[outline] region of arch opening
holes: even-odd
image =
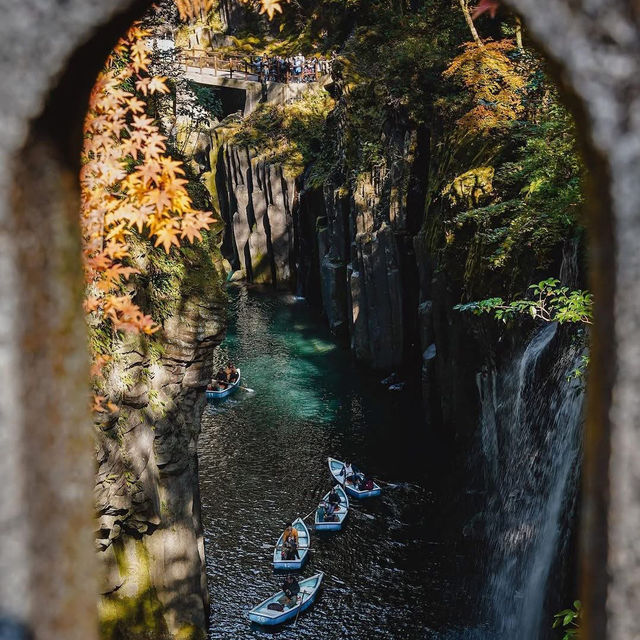
[[[49,395],[67,399],[65,414],[50,403],[41,405],[33,403],[16,424],[16,437],[22,451],[30,451],[29,440],[35,436],[46,441],[48,429],[53,429],[60,437],[54,448],[60,460],[69,460],[68,472],[74,477],[76,471],[67,456],[69,449],[88,451],[86,438],[78,438],[63,423],[76,423],[86,418],[86,412],[74,397],[80,381],[85,376],[81,361],[84,348],[78,323],[79,266],[76,260],[68,263],[68,257],[77,253],[74,237],[72,172],[68,169],[75,167],[78,136],[70,146],[68,132],[80,130],[80,113],[69,117],[69,109],[59,110],[59,105],[80,102],[70,97],[86,94],[87,86],[80,93],[56,92],[48,110],[33,128],[32,137],[20,156],[20,167],[11,177],[18,187],[13,196],[12,207],[14,219],[11,224],[18,249],[9,257],[18,265],[29,265],[21,277],[23,294],[7,326],[16,328],[17,317],[29,317],[29,309],[36,309],[43,299],[50,300],[45,313],[32,316],[30,324],[14,330],[25,353],[30,354],[21,367],[21,406],[26,408],[35,392],[31,383],[45,372],[50,385]],[[619,235],[613,236],[611,214],[619,204],[610,200],[611,184],[623,178],[611,175],[603,158],[614,151],[601,143],[592,145],[593,134],[602,135],[596,123],[598,112],[592,107],[589,112],[592,125],[581,115],[578,121],[579,130],[588,150],[586,157],[592,178],[588,194],[593,210],[589,222],[592,235],[590,261],[598,268],[591,268],[597,307],[593,348],[594,372],[590,381],[590,399],[585,499],[587,519],[583,524],[586,540],[583,553],[585,582],[584,587],[592,617],[587,620],[587,632],[594,637],[614,637],[625,621],[624,617],[606,632],[604,611],[608,539],[607,532],[612,526],[614,537],[622,535],[625,519],[616,512],[614,526],[606,519],[611,507],[608,492],[619,490],[623,476],[616,476],[611,485],[602,480],[608,477],[609,450],[607,443],[629,423],[623,406],[618,404],[612,427],[609,421],[613,376],[612,339],[615,334],[612,313],[615,289],[610,286],[614,278],[614,244]],[[528,21],[547,51],[556,56],[562,51],[560,39],[555,31],[544,33],[544,21],[532,13]],[[83,619],[86,623],[83,633],[92,626],[91,617],[86,612],[69,623],[69,602],[52,597],[52,603],[59,603],[66,619],[64,629],[74,638]],[[562,65],[570,86],[589,106],[591,94],[571,78],[575,72],[575,58],[565,58]],[[83,64],[104,55],[104,38],[113,39],[112,27],[102,32],[91,51],[82,48]],[[43,191],[30,193],[23,187],[30,182],[36,166],[48,168],[38,182]],[[43,489],[40,480],[27,479],[17,490],[23,498],[28,486],[35,486],[30,491]],[[60,628],[61,616],[41,619],[42,629]],[[57,211],[57,215],[31,219],[30,226],[24,226],[30,212],[39,210],[48,213]],[[87,492],[66,479],[55,478],[52,486],[76,486],[79,494],[85,494],[85,509]],[[70,586],[68,594],[82,592],[83,575]],[[39,238],[37,246],[44,262],[36,263],[32,260],[35,238]],[[51,283],[38,283],[38,275],[44,271],[51,273]],[[74,62],[60,87],[65,87],[67,77],[71,78],[78,72]],[[70,281],[75,283],[69,288],[76,293],[68,297],[60,296]],[[22,608],[18,610],[18,618],[33,620],[29,612]],[[70,566],[63,556],[50,563],[56,566]],[[619,567],[616,575],[624,584],[629,582]],[[634,310],[618,306],[624,319]],[[49,230],[45,233],[35,220],[46,221]],[[34,513],[45,513],[44,503],[39,507],[33,504]],[[73,318],[71,324],[60,321],[60,315]],[[47,342],[32,341],[39,332]],[[527,7],[513,3],[527,17]],[[77,522],[64,521],[77,532]],[[14,401],[4,400],[4,407],[14,406]],[[87,521],[86,512],[83,518],[86,541]],[[84,550],[82,565],[90,555]],[[42,419],[42,415],[53,416],[55,420]],[[35,529],[32,523],[32,532],[27,538],[34,538]],[[630,221],[623,217],[620,228]],[[30,545],[27,553],[35,553]],[[70,575],[77,573],[71,566]],[[88,78],[83,69],[81,77]],[[53,140],[53,149],[47,142]]]

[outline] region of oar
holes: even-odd
[[[255,390],[246,386],[238,385],[238,388],[249,393],[255,393]]]
[[[304,596],[306,592],[302,591],[302,599],[297,611],[293,626],[295,628],[297,624],[297,620],[302,606],[304,602]]]
[[[302,518],[303,522],[305,520],[315,513],[317,508],[314,508],[311,512]]]
[[[307,550],[311,551],[313,549],[310,547],[304,546],[306,547],[297,547],[297,550]],[[276,543],[275,547],[272,548],[276,549],[280,549],[285,548],[284,545],[277,545]]]
[[[396,488],[400,486],[399,484],[392,483],[376,479],[375,482],[379,484],[385,485],[391,488]]]
[[[350,509],[350,512],[360,516],[363,517],[373,520],[375,519],[375,516],[359,511],[356,509]]]

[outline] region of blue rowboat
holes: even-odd
[[[344,488],[347,493],[351,496],[359,499],[377,496],[381,494],[381,487],[374,482],[374,487],[370,490],[360,490],[351,482],[345,482],[345,475],[344,471],[345,463],[336,459],[329,457],[328,462],[329,468],[332,475]]]
[[[340,502],[335,512],[334,512],[337,517],[337,520],[331,521],[319,521],[318,516],[318,512],[316,511],[314,524],[315,524],[315,531],[336,531],[341,529],[344,521],[347,516],[349,507],[349,502],[348,497],[342,486],[339,484],[334,487],[340,499]],[[323,498],[323,502],[328,502],[330,491]]]
[[[315,600],[324,575],[322,571],[309,578],[299,581],[300,591],[295,605],[286,608],[282,611],[276,611],[268,608],[269,604],[277,602],[283,597],[283,592],[280,591],[249,611],[248,616],[251,621],[258,624],[271,626],[280,624],[297,616],[299,612],[304,611],[312,605]]]
[[[298,559],[290,560],[285,560],[282,558],[283,546],[283,541],[284,531],[279,538],[273,553],[273,563],[274,569],[281,570],[293,570],[300,569],[306,560],[309,552],[310,536],[308,528],[301,518],[297,518],[292,524],[294,528],[298,531]]]
[[[217,391],[210,390],[206,390],[206,395],[207,399],[214,400],[219,400],[227,397],[236,391],[239,386],[240,380],[240,369],[237,369],[238,377],[236,381],[232,383],[225,389]]]

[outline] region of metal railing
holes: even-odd
[[[252,62],[240,56],[195,55],[182,52],[178,57],[178,62],[185,67],[185,71],[195,68],[201,74],[241,79],[249,81],[260,82],[264,79],[261,62]],[[267,80],[271,79],[277,82],[287,83],[292,82],[311,82],[318,81],[325,73],[321,73],[319,69],[312,71],[303,69],[299,74],[291,71],[275,75],[271,72]]]

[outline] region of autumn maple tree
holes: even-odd
[[[133,233],[145,234],[168,252],[183,240],[201,239],[201,232],[214,220],[209,213],[194,210],[185,186],[187,182],[181,164],[166,155],[166,140],[153,119],[146,115],[146,96],[169,91],[163,79],[148,76],[150,57],[145,38],[148,34],[135,24],[120,41],[108,60],[93,89],[84,130],[85,136],[81,174],[81,209],[85,271],[88,289],[85,305],[87,313],[97,314],[111,323],[115,330],[153,332],[156,328],[151,318],[143,313],[123,286],[138,269],[127,265],[130,238]]]
[[[185,241],[191,242],[202,239],[201,233],[214,221],[210,213],[195,210],[186,188],[187,182],[182,165],[167,154],[167,140],[154,119],[148,115],[147,99],[151,96],[170,92],[165,79],[150,75],[151,53],[148,40],[151,35],[136,22],[118,43],[110,55],[91,92],[89,108],[84,125],[84,143],[81,159],[81,224],[86,290],[85,307],[90,325],[109,326],[114,336],[123,333],[153,334],[158,328],[152,317],[142,311],[134,300],[135,289],[130,280],[139,270],[131,254],[131,241],[137,237],[148,240],[168,253]],[[215,0],[174,0],[182,20],[193,20],[215,9]],[[92,374],[97,376],[111,356],[107,353],[94,352]],[[269,17],[280,7],[276,0],[257,0]],[[94,396],[94,409],[101,410],[103,398]]]
[[[519,73],[510,55],[517,47],[511,39],[502,39],[497,41],[486,41],[481,44],[470,42],[465,44],[462,53],[454,59],[444,73],[444,77],[457,77],[471,94],[474,107],[459,120],[459,124],[469,130],[476,130],[482,133],[502,126],[515,120],[523,112],[522,95],[526,82],[524,77]]]
[[[133,235],[145,237],[168,252],[182,242],[201,239],[201,232],[214,221],[210,213],[195,210],[186,189],[187,182],[181,164],[167,155],[167,141],[154,120],[148,116],[146,99],[152,94],[169,92],[164,79],[149,76],[150,54],[146,40],[148,33],[135,24],[119,42],[110,56],[91,93],[89,110],[85,122],[81,174],[81,222],[84,262],[87,290],[85,306],[91,324],[105,323],[115,332],[152,333],[158,329],[152,318],[143,312],[133,300],[134,288],[128,285],[131,277],[139,271],[131,260],[130,243]],[[94,375],[108,359],[108,354],[94,354]]]

